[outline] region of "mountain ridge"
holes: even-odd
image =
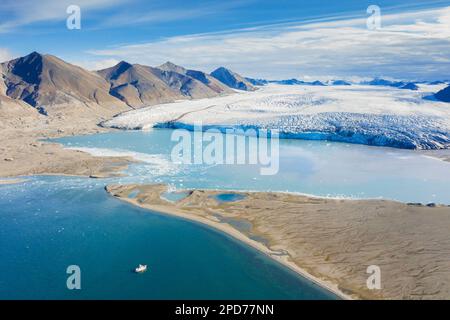
[[[438,100],[444,102],[449,102],[450,104],[450,86],[449,86],[445,88],[436,93],[435,96]]]
[[[42,113],[52,112],[55,106],[75,109],[90,106],[98,106],[120,112],[127,109],[126,105],[121,101],[109,94],[109,84],[95,73],[83,69],[83,68],[70,64],[52,55],[43,55],[37,52],[33,52],[29,55],[8,61],[1,64],[3,85],[5,95],[12,99],[24,101],[29,105],[42,111]]]
[[[30,106],[36,109],[44,115],[56,113],[61,114],[82,112],[87,113],[91,110],[100,115],[109,116],[125,111],[161,103],[165,103],[183,99],[191,99],[208,98],[233,93],[232,89],[210,75],[202,71],[187,69],[169,61],[158,67],[154,67],[121,61],[112,67],[96,71],[89,71],[49,54],[42,54],[34,51],[28,55],[7,61],[0,64],[0,96],[3,102],[22,101],[19,105]]]

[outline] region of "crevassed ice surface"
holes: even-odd
[[[313,140],[328,140],[380,146],[388,146],[409,149],[433,149],[448,148],[450,144],[450,104],[432,100],[433,93],[438,90],[439,86],[420,85],[418,91],[407,90],[389,87],[354,85],[350,86],[296,86],[270,85],[253,92],[242,92],[227,96],[214,98],[163,104],[125,113],[105,122],[105,126],[127,129],[145,128],[166,126],[182,128],[191,128],[196,122],[208,127],[227,128],[263,128],[279,130],[283,137],[298,138]]]

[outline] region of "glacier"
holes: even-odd
[[[270,84],[252,92],[237,92],[231,95],[205,99],[182,101],[151,106],[142,109],[126,112],[102,123],[103,126],[124,129],[145,129],[156,127],[182,128],[193,130],[195,126],[201,124],[203,130],[214,128],[219,130],[256,129],[278,130],[281,138],[288,138],[314,140],[324,140],[411,149],[450,149],[450,104],[426,98],[444,86],[423,84],[419,85],[417,90],[407,90],[385,86],[354,85],[350,86],[293,86]]]

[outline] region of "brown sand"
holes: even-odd
[[[186,198],[173,204],[160,198],[160,193],[167,189],[161,185],[127,185],[123,186],[108,186],[107,191],[121,199],[142,207],[183,217],[205,223],[250,244],[302,274],[309,276],[324,286],[346,297],[369,299],[450,299],[450,208],[443,206],[430,207],[419,205],[409,205],[391,201],[371,200],[358,201],[317,198],[283,193],[241,192],[247,198],[236,202],[220,203],[210,197],[224,191],[195,190]],[[368,290],[366,284],[368,276],[366,272],[368,265],[378,265],[381,269],[381,290]],[[250,230],[239,230],[228,223],[229,219],[246,222],[251,225]],[[127,195],[136,190],[140,191],[136,198],[130,199]]]
[[[426,155],[435,158],[445,161],[450,162],[450,149],[443,149],[439,150],[426,150],[418,151]]]
[[[64,115],[57,115],[49,117],[42,116],[29,106],[23,106],[10,102],[6,104],[0,104],[0,118],[5,120],[0,123],[0,177],[10,177],[27,175],[46,174],[76,175],[98,177],[117,175],[126,168],[133,159],[122,157],[95,157],[80,151],[64,149],[60,144],[44,142],[45,139],[65,136],[86,134],[102,132],[107,130],[96,125],[103,118],[94,116],[87,109],[86,114],[73,115],[69,121]]]

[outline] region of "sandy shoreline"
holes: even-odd
[[[250,193],[246,192],[232,192],[245,195],[248,199],[230,203],[219,203],[210,197],[227,191],[195,190],[186,198],[175,203],[168,202],[160,198],[160,194],[166,190],[164,185],[124,185],[107,187],[107,192],[122,200],[144,208],[177,216],[205,224],[228,234],[262,252],[298,273],[345,299],[444,299],[449,297],[450,289],[448,264],[450,260],[450,245],[447,234],[450,227],[450,208],[412,205],[380,200],[344,200],[322,199],[296,195],[267,192]],[[379,265],[383,274],[382,290],[368,290],[366,286],[366,267],[373,264]],[[249,234],[217,219],[218,215],[222,218],[231,218],[252,223],[252,234],[265,239],[267,243],[256,241]],[[136,189],[138,193],[136,198],[131,199],[127,196]]]
[[[27,179],[0,179],[0,185],[1,185],[18,184],[27,181]]]
[[[383,200],[350,200],[323,198],[298,194],[263,192],[239,192],[253,199],[253,204],[245,201],[219,206],[212,200],[205,199],[204,195],[212,195],[225,191],[197,190],[193,194],[198,207],[192,207],[181,201],[175,205],[152,196],[155,192],[154,186],[118,186],[110,192],[124,201],[153,210],[202,223],[221,231],[264,253],[294,271],[345,299],[434,299],[450,297],[450,270],[450,243],[447,234],[450,229],[450,209],[446,207],[415,206]],[[0,185],[24,182],[23,176],[42,175],[81,176],[93,178],[121,176],[130,163],[137,160],[129,157],[99,157],[77,150],[66,149],[60,144],[42,141],[47,139],[75,135],[95,134],[115,130],[98,127],[101,118],[79,118],[71,122],[57,117],[49,119],[41,116],[34,115],[30,119],[20,118],[9,126],[0,126],[2,137],[0,165]],[[366,279],[365,267],[371,264],[380,264],[389,284],[380,292],[369,291],[364,287]],[[253,239],[247,233],[219,220],[214,214],[251,223],[253,234],[268,241],[264,242]],[[148,203],[145,199],[142,203],[127,197],[128,188],[138,188],[156,202]],[[418,151],[427,156],[450,162],[450,150]]]
[[[112,188],[108,186],[107,191],[114,196],[119,199],[130,204],[161,213],[171,215],[206,225],[222,232],[246,244],[270,257],[303,277],[326,289],[342,299],[351,300],[356,298],[349,295],[343,292],[334,284],[323,279],[318,278],[310,274],[294,263],[290,261],[288,255],[281,255],[277,252],[270,249],[263,244],[248,237],[243,233],[227,224],[198,216],[188,214],[175,208],[164,205],[140,204],[135,200],[115,195]]]
[[[62,175],[81,176],[98,178],[114,176],[118,176],[135,160],[128,157],[96,157],[81,151],[65,149],[61,144],[44,141],[48,139],[76,135],[82,135],[113,131],[113,129],[105,129],[97,126],[98,119],[90,119],[78,118],[70,122],[57,117],[48,119],[35,114],[31,119],[24,118],[20,121],[13,122],[4,127],[0,127],[0,131],[2,135],[2,142],[0,146],[0,177],[15,177],[37,175]]]

